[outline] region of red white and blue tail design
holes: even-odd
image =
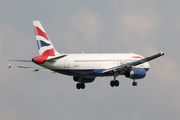
[[[59,54],[55,49],[49,38],[40,22],[41,21],[33,21],[34,29],[36,37],[38,47],[39,53],[40,55],[45,56],[55,56]]]

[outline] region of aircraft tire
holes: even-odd
[[[81,88],[84,89],[85,88],[85,84],[83,83],[81,83]]]
[[[133,86],[137,86],[139,84],[137,82],[133,82],[132,84]]]
[[[81,84],[79,83],[77,83],[76,86],[77,89],[80,89],[81,88]]]
[[[114,81],[116,87],[120,86],[119,85],[119,81],[117,80]]]
[[[113,80],[111,81],[110,82],[110,86],[113,87],[115,86],[115,81]]]

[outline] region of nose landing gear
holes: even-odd
[[[134,79],[132,83],[133,86],[137,86],[138,84]]]

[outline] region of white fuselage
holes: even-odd
[[[142,56],[137,54],[131,53],[122,53],[104,54],[100,54],[96,53],[98,54],[67,54],[67,56],[59,59],[54,62],[45,62],[45,63],[40,66],[42,66],[53,71],[64,74],[73,76],[84,75],[91,75],[91,72],[94,70],[102,70],[114,67],[131,62],[144,58]],[[149,68],[150,67],[148,62],[141,64],[133,67],[137,68],[143,68],[147,71]],[[114,75],[109,73],[110,74],[106,74],[100,76],[109,76]],[[119,75],[123,75],[124,73],[125,72],[121,71],[120,70]]]

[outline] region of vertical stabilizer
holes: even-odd
[[[45,56],[57,56],[55,55],[59,54],[55,49],[48,36],[40,22],[41,21],[33,21],[33,24],[36,38],[37,42],[38,50],[39,50],[39,54]]]

